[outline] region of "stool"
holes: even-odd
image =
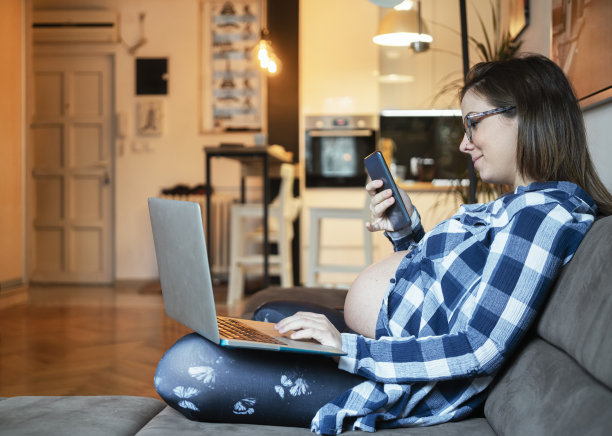
[[[365,223],[370,217],[369,202],[370,198],[367,195],[365,208],[359,209],[327,208],[322,207],[310,208],[310,239],[308,269],[307,280],[307,286],[315,286],[317,283],[317,274],[321,272],[361,272],[365,266],[372,264],[372,238],[371,234],[365,227]],[[343,265],[339,264],[329,265],[323,265],[319,263],[320,246],[321,222],[324,219],[359,219],[363,224],[363,233],[365,265]]]

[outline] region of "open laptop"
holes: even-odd
[[[165,310],[168,315],[213,342],[226,347],[334,355],[344,355],[343,350],[308,341],[296,341],[280,335],[274,328],[272,323],[223,317],[216,316],[212,284],[205,242],[201,212],[199,203],[155,198],[149,198],[148,203]],[[252,329],[250,338],[238,339],[236,334],[226,330],[226,324],[230,324],[231,329],[246,327]]]

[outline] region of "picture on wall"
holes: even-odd
[[[608,0],[552,0],[552,58],[563,70],[570,79],[581,105],[585,107],[612,98],[612,34],[609,27],[612,20],[612,3]]]
[[[137,103],[137,131],[140,136],[159,136],[163,134],[163,117],[164,113],[163,108],[163,100],[154,99],[156,100],[142,100]]]
[[[201,0],[201,66],[202,72],[201,95],[201,130],[206,133],[249,132],[257,132],[262,130],[263,122],[263,108],[264,82],[261,71],[253,60],[252,49],[260,38],[260,0]]]
[[[508,15],[509,19],[508,28],[510,35],[513,40],[517,39],[529,24],[529,0],[512,0],[504,5],[508,8]]]

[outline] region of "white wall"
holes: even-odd
[[[120,15],[120,32],[125,45],[133,45],[139,38],[139,13],[146,12],[145,35],[148,41],[137,53],[137,57],[169,57],[169,94],[161,97],[165,105],[165,130],[163,136],[151,138],[139,137],[136,133],[135,119],[137,102],[145,97],[135,97],[135,58],[128,54],[126,47],[118,47],[115,63],[115,107],[117,113],[125,114],[128,119],[128,134],[122,144],[117,144],[115,151],[115,275],[117,280],[136,279],[148,279],[157,277],[157,269],[146,203],[147,197],[159,195],[161,189],[179,184],[196,185],[204,182],[204,156],[201,148],[206,145],[217,145],[221,142],[241,142],[253,145],[253,135],[204,135],[199,133],[198,82],[199,78],[198,57],[198,0],[34,0],[34,9],[57,8],[103,8],[117,10]],[[214,187],[221,189],[236,190],[239,177],[239,166],[231,162],[217,161],[213,166]]]
[[[365,0],[300,0],[300,101],[302,120],[304,115],[377,113],[378,105],[378,92],[375,77],[378,68],[377,47],[371,40],[377,28],[378,7]]]
[[[612,148],[610,138],[610,120],[612,120],[612,101],[608,101],[606,104],[602,104],[585,110],[584,115],[591,158],[594,162],[600,177],[608,190],[612,193]]]

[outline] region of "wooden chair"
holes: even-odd
[[[268,240],[278,245],[278,254],[269,255],[269,274],[280,275],[282,287],[293,287],[293,267],[291,246],[293,238],[293,223],[299,214],[301,206],[301,199],[293,197],[293,185],[295,174],[295,166],[291,164],[282,164],[280,169],[281,177],[281,182],[279,194],[271,203],[268,210],[269,219],[268,230]],[[252,231],[247,231],[247,221],[254,219],[263,220],[263,212],[261,203],[233,204],[230,211],[230,259],[227,304],[231,305],[239,301],[243,297],[245,276],[247,272],[256,268],[263,269],[264,258],[262,253],[248,254],[248,247],[254,243],[263,243],[263,225]]]

